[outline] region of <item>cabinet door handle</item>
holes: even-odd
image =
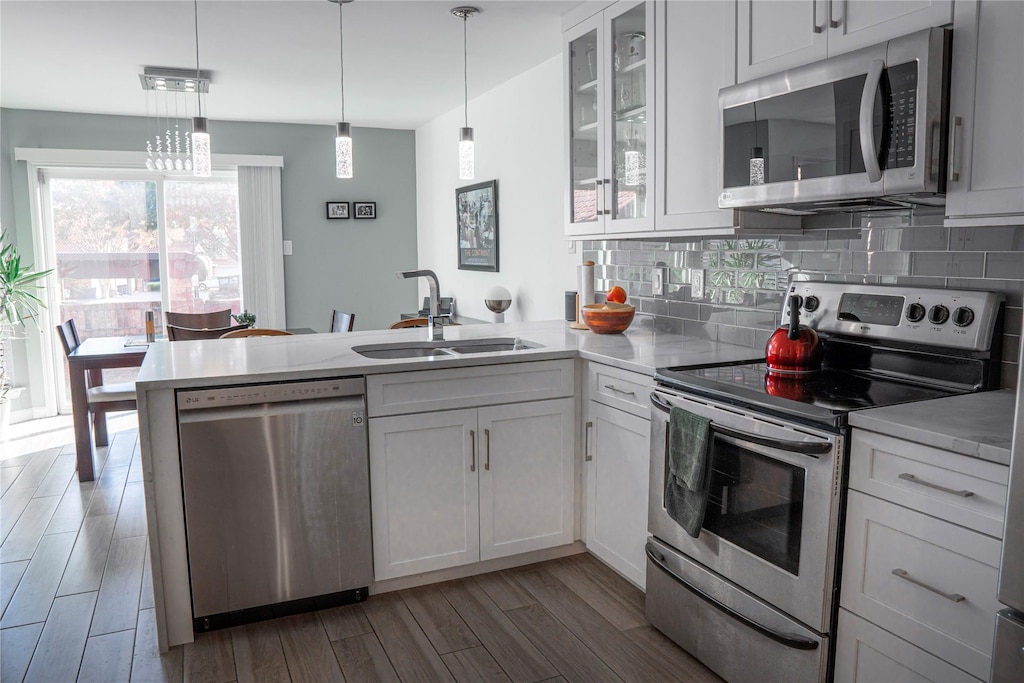
[[[476,436],[474,430],[470,430],[471,446],[471,464],[470,471],[475,473],[476,469]]]
[[[489,429],[485,429],[484,431],[486,446],[486,458],[484,467],[485,471],[490,469],[490,433]]]
[[[839,28],[840,24],[840,21],[834,18],[833,12],[833,8],[834,4],[837,4],[837,0],[828,0],[829,27],[834,28]]]
[[[585,457],[585,461],[592,461],[593,457],[590,451],[590,435],[593,425],[593,421],[588,421],[585,426],[585,447],[584,451]]]
[[[910,473],[900,473],[897,478],[906,481],[954,495],[965,498],[973,496],[974,492],[967,490],[957,490],[949,488],[936,484],[922,480]]]
[[[637,397],[636,396],[635,392],[631,391],[622,390],[613,385],[604,385],[604,388],[620,394]]]
[[[953,129],[951,135],[949,151],[949,180],[955,182],[960,180],[959,166],[956,155],[957,140],[960,132],[963,126],[963,119],[960,115],[953,118]]]
[[[927,590],[955,603],[963,602],[966,598],[963,595],[956,593],[949,594],[942,591],[910,576],[908,572],[901,568],[894,568],[891,573],[896,576],[901,578],[911,583]]]
[[[816,34],[824,32],[824,26],[819,26],[817,22],[817,0],[812,0],[811,4],[812,6],[812,31]]]
[[[605,193],[609,192],[611,187],[611,179],[604,179],[604,184],[606,188]],[[607,215],[611,215],[612,211],[609,207],[603,210],[603,214]],[[606,196],[604,205],[610,205],[611,203]]]

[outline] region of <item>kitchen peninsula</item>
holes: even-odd
[[[160,649],[193,641],[193,630],[178,429],[177,391],[345,377],[378,377],[410,372],[410,379],[425,377],[423,371],[476,369],[492,395],[514,390],[504,382],[517,364],[557,364],[569,386],[565,393],[573,425],[572,451],[575,519],[568,543],[580,538],[579,509],[581,500],[580,409],[582,379],[581,362],[590,361],[628,372],[651,376],[656,367],[747,361],[759,355],[755,349],[637,328],[620,335],[599,335],[570,329],[561,321],[445,327],[446,342],[454,346],[485,338],[504,337],[521,339],[526,349],[425,358],[369,359],[352,348],[424,340],[423,329],[368,331],[364,332],[170,343],[152,345],[137,381],[141,446]],[[389,589],[371,583],[371,593]],[[494,373],[479,373],[479,369],[494,367]],[[374,446],[371,429],[371,461]]]

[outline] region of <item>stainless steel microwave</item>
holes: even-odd
[[[719,94],[723,190],[718,201],[721,208],[756,208],[795,214],[835,211],[858,211],[884,207],[944,204],[951,29],[932,28],[794,69],[722,89]]]

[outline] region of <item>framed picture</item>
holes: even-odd
[[[326,202],[326,213],[328,219],[348,219],[350,216],[349,210],[350,206],[349,202]]]
[[[356,219],[376,219],[376,202],[354,202],[354,215]]]
[[[498,204],[497,181],[494,180],[456,189],[456,204],[458,251],[458,269],[496,272],[499,270],[498,249]]]

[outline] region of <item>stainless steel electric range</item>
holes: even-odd
[[[989,292],[803,282],[791,284],[782,318],[788,321],[791,296],[796,295],[802,321],[821,335],[824,354],[821,370],[799,375],[773,374],[760,363],[693,369],[658,369],[652,401],[651,476],[646,606],[651,623],[731,683],[778,681],[793,683],[830,680],[837,608],[849,435],[847,417],[850,411],[998,388],[1003,295]],[[674,405],[712,420],[710,495],[699,536],[693,539],[665,512],[665,496],[668,410]]]

